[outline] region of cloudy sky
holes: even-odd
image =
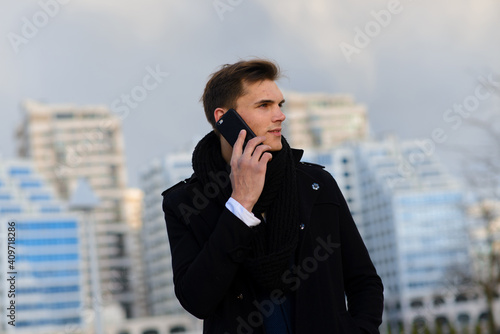
[[[496,0],[313,0],[309,1],[287,0],[194,0],[190,1],[148,0],[129,2],[114,0],[0,0],[0,151],[5,158],[15,156],[14,129],[22,118],[21,104],[26,98],[51,103],[74,103],[80,105],[104,104],[122,111],[130,185],[138,186],[137,173],[150,159],[190,146],[192,140],[209,131],[199,99],[207,78],[219,65],[254,56],[277,60],[287,77],[278,84],[285,91],[348,93],[367,106],[373,135],[393,133],[404,139],[415,138],[429,139],[436,128],[446,135],[445,144],[467,144],[476,138],[458,121],[500,111],[499,99],[480,85],[485,81],[500,91],[500,2]],[[148,81],[147,94],[127,104],[121,99],[144,86],[143,80],[151,72],[156,72],[157,81]],[[453,110],[454,104],[466,106],[462,115]]]

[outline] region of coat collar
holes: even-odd
[[[302,158],[304,151],[305,150],[299,149],[293,149],[292,147],[291,151],[292,149],[293,158],[295,163],[299,163],[301,158]]]

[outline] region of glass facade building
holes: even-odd
[[[144,315],[145,301],[140,293],[140,280],[134,278],[140,277],[140,267],[133,261],[138,249],[132,250],[129,246],[134,243],[134,232],[128,227],[125,207],[126,179],[125,153],[121,118],[104,105],[47,104],[27,99],[22,105],[23,116],[16,133],[18,156],[32,160],[35,167],[56,192],[59,198],[68,199],[79,178],[86,178],[101,203],[94,211],[97,256],[103,297],[108,304],[118,302],[129,318]]]
[[[300,148],[333,148],[345,141],[360,140],[367,139],[369,132],[369,127],[366,108],[364,105],[355,102],[353,96],[346,94],[309,93],[289,92],[285,92],[286,98],[286,102],[283,107],[283,111],[287,117],[283,127],[284,134],[288,141],[290,146]]]
[[[455,287],[447,286],[453,269],[471,262],[464,188],[445,170],[435,155],[425,154],[416,141],[400,141],[395,138],[388,138],[380,141],[368,141],[346,144],[336,149],[309,152],[304,159],[324,165],[336,179],[343,193],[378,271],[383,280],[385,289],[385,323],[392,323],[392,330],[403,325],[408,329],[416,322],[425,320],[433,326],[438,316],[450,323],[455,323],[461,310],[453,302],[443,305],[445,300],[453,301],[457,296]]]
[[[144,193],[143,224],[142,228],[143,246],[143,253],[147,290],[149,313],[154,316],[173,314],[187,314],[178,301],[174,293],[173,278],[170,249],[162,206],[162,192],[169,187],[186,178],[190,177],[193,172],[191,165],[191,153],[187,151],[183,153],[172,153],[161,159],[155,159],[142,170],[140,177],[141,187]]]
[[[84,290],[83,285],[80,225],[78,217],[66,210],[65,205],[56,199],[52,190],[34,170],[28,161],[0,161],[0,212],[1,232],[0,245],[2,252],[0,268],[2,305],[15,305],[15,310],[7,310],[7,315],[0,319],[2,333],[44,333],[83,326],[82,315]]]

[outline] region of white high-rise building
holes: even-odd
[[[304,159],[324,165],[333,174],[342,190],[385,287],[385,327],[390,323],[393,333],[398,326],[404,326],[406,333],[410,333],[413,324],[433,327],[436,323],[449,324],[455,327],[472,326],[478,321],[485,307],[479,303],[460,303],[461,296],[456,287],[450,285],[452,271],[456,266],[470,263],[469,242],[464,188],[447,172],[434,156],[426,154],[416,141],[399,141],[393,138],[380,141],[369,141],[353,144],[348,144],[336,149],[309,152]],[[463,319],[469,319],[466,324]]]
[[[201,329],[201,321],[190,314],[181,306],[175,295],[173,281],[173,275],[171,261],[171,255],[164,213],[162,209],[162,192],[168,188],[190,177],[193,172],[191,159],[193,148],[183,152],[169,154],[161,159],[155,159],[141,171],[140,179],[141,187],[144,193],[143,223],[142,230],[145,277],[147,288],[148,311],[151,316],[158,317],[169,315],[177,316],[181,319],[189,319],[191,328]]]
[[[142,189],[144,193],[143,234],[143,249],[148,296],[149,314],[155,316],[173,314],[182,314],[186,312],[179,303],[174,293],[173,278],[170,249],[164,215],[162,208],[162,192],[166,189],[180,181],[190,177],[193,172],[191,165],[191,152],[170,154],[162,159],[154,159],[141,173],[140,180]]]
[[[291,147],[306,149],[313,148],[326,149],[334,147],[345,141],[351,141],[362,140],[368,137],[369,132],[366,107],[356,103],[351,95],[340,95],[334,94],[286,92],[285,102],[283,110],[287,118],[283,124],[284,134]]]
[[[126,248],[130,250],[129,254],[131,263],[134,269],[132,272],[131,281],[135,283],[133,288],[134,302],[134,317],[143,317],[148,315],[146,278],[145,267],[143,255],[142,225],[143,203],[144,194],[141,189],[133,188],[127,188],[125,195],[124,203],[125,213],[125,218],[129,229],[130,237],[127,239],[129,243]]]
[[[68,211],[66,204],[58,200],[54,191],[34,169],[31,162],[23,160],[0,160],[0,246],[2,250],[0,261],[0,293],[3,311],[0,320],[0,332],[33,334],[38,333],[56,333],[70,328],[81,331],[90,325],[84,321],[84,298],[86,290],[84,268],[84,253],[81,229],[82,222],[78,216]]]
[[[119,302],[129,318],[140,314],[140,310],[134,308],[134,287],[141,282],[132,280],[134,267],[130,258],[130,251],[127,247],[130,238],[129,227],[126,223],[124,204],[124,197],[126,193],[126,174],[123,137],[120,119],[104,106],[78,106],[70,104],[45,104],[29,100],[23,104],[24,117],[17,131],[18,154],[22,157],[28,157],[32,159],[36,168],[55,189],[58,196],[63,199],[69,198],[78,178],[82,177],[86,178],[100,201],[100,205],[95,209],[96,235],[101,286],[104,302]]]

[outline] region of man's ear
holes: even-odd
[[[227,110],[222,108],[216,108],[214,112],[214,116],[215,122],[219,122],[217,121],[225,114]]]

